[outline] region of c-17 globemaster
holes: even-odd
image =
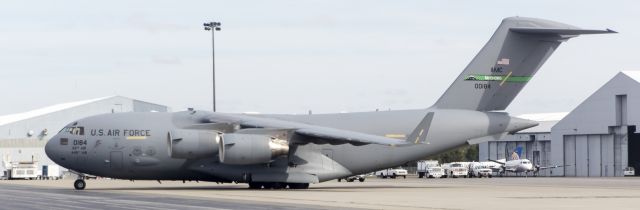
[[[279,188],[306,189],[310,184],[393,167],[466,144],[468,139],[514,132],[535,126],[536,122],[512,117],[501,111],[505,109],[546,60],[562,42],[582,34],[616,33],[610,30],[587,30],[556,22],[533,18],[511,17],[503,20],[488,42],[434,105],[427,109],[311,115],[258,115],[232,114],[192,110],[172,113],[120,113],[92,116],[72,122],[50,139],[45,148],[48,157],[58,164],[78,173],[132,180],[191,180],[248,183],[250,188]],[[86,184],[80,175],[74,184],[75,189],[84,189]]]

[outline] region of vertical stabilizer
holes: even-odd
[[[436,103],[434,107],[445,109],[465,109],[481,111],[504,110],[511,102],[559,45],[563,41],[582,34],[616,33],[610,30],[587,30],[561,23],[539,19],[519,17],[511,17],[504,19],[489,41],[473,59]]]

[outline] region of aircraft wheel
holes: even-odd
[[[85,189],[86,185],[86,182],[84,180],[80,179],[79,179],[74,182],[74,188],[77,190],[81,190]]]
[[[406,179],[406,175],[403,175],[403,178]]]
[[[250,182],[249,184],[249,188],[252,189],[260,189],[262,188],[262,184],[260,183],[254,182]]]
[[[279,182],[276,182],[272,183],[272,189],[281,189],[286,188],[287,185],[283,183]]]
[[[292,189],[308,189],[309,185],[309,183],[288,183],[289,188]]]
[[[261,185],[265,188],[263,189],[273,189],[273,187],[274,183],[270,182],[266,182]]]
[[[341,182],[342,179],[338,179],[338,182]]]
[[[365,178],[359,178],[360,183],[361,182],[364,182],[365,180]]]

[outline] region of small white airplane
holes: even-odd
[[[525,173],[527,176],[529,172],[533,172],[533,175],[536,176],[540,170],[569,166],[565,165],[559,166],[560,165],[546,166],[534,165],[530,160],[526,159],[521,159],[519,154],[522,150],[519,146],[511,155],[511,160],[507,161],[505,159],[493,160],[488,160],[499,164],[499,167],[493,167],[491,168],[497,171],[502,177],[505,173],[509,172],[518,174]]]

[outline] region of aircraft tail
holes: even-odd
[[[433,107],[445,109],[464,109],[481,111],[504,110],[527,83],[558,46],[562,42],[582,34],[617,33],[611,30],[588,30],[561,23],[541,19],[518,17],[510,17],[504,19],[488,42],[455,80]]]
[[[514,151],[511,156],[511,160],[519,160],[522,155],[522,147],[518,146],[520,147],[517,147]]]

